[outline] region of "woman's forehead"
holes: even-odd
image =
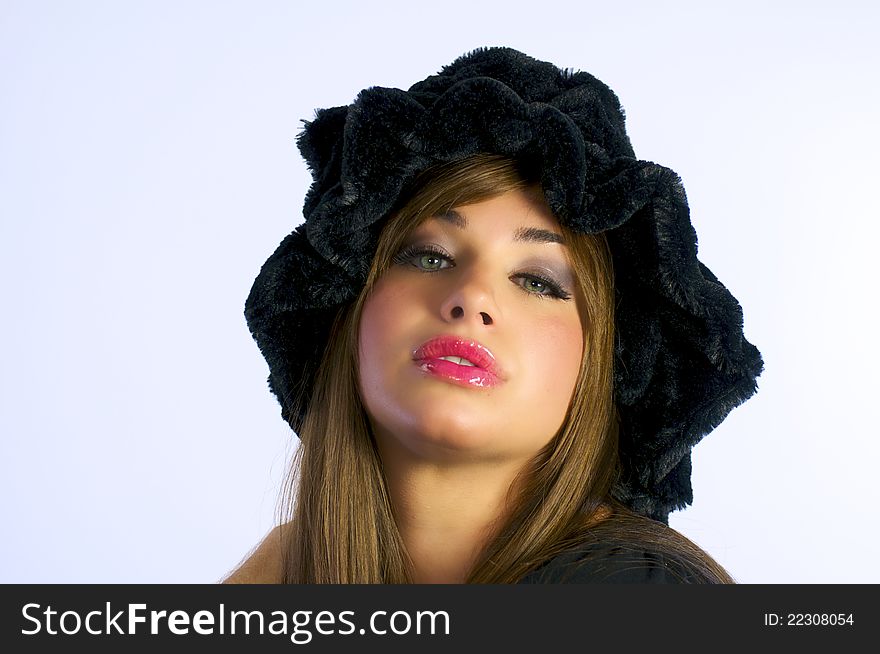
[[[521,191],[513,191],[483,201],[457,206],[429,216],[417,228],[424,226],[429,229],[433,227],[447,228],[452,227],[453,231],[484,230],[489,229],[510,232],[512,240],[517,242],[542,244],[546,243],[565,244],[560,224],[543,199]]]

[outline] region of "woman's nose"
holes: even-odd
[[[495,324],[500,317],[500,311],[495,302],[495,297],[490,284],[484,275],[468,274],[456,280],[442,304],[441,313],[443,319],[452,322],[463,321],[486,325]]]
[[[465,317],[465,312],[463,307],[459,306],[456,306],[452,308],[451,317],[454,319],[461,319]],[[479,314],[481,318],[483,324],[488,325],[493,324],[493,320],[490,314],[484,311],[480,311]]]

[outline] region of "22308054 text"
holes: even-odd
[[[835,614],[821,613],[764,613],[764,626],[853,626],[854,620],[852,613],[839,613]]]

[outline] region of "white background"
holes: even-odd
[[[299,221],[310,178],[293,140],[315,108],[349,104],[360,89],[374,85],[406,88],[476,47],[505,44],[557,65],[592,72],[619,94],[637,156],[671,167],[683,177],[699,239],[699,255],[744,306],[746,337],[760,348],[766,364],[757,395],[736,410],[694,450],[694,505],[671,516],[671,524],[703,547],[744,583],[879,582],[877,484],[877,277],[880,93],[879,10],[870,2],[626,2],[431,2],[38,2],[0,3],[0,582],[212,582],[220,579],[271,527],[279,487],[294,441],[266,384],[267,369],[242,317],[244,301],[262,262]]]

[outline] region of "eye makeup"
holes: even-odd
[[[406,245],[392,258],[393,263],[400,265],[410,265],[425,273],[436,273],[449,268],[455,267],[454,258],[443,249],[433,244],[414,244]],[[563,300],[571,300],[571,294],[566,288],[565,282],[559,282],[559,276],[546,267],[537,268],[533,267],[523,270],[511,277],[525,280],[525,285],[518,284],[526,293],[541,298],[555,298]],[[437,268],[425,267],[424,262],[428,260],[435,260],[441,263],[445,261],[451,265]],[[534,267],[534,260],[529,262]]]

